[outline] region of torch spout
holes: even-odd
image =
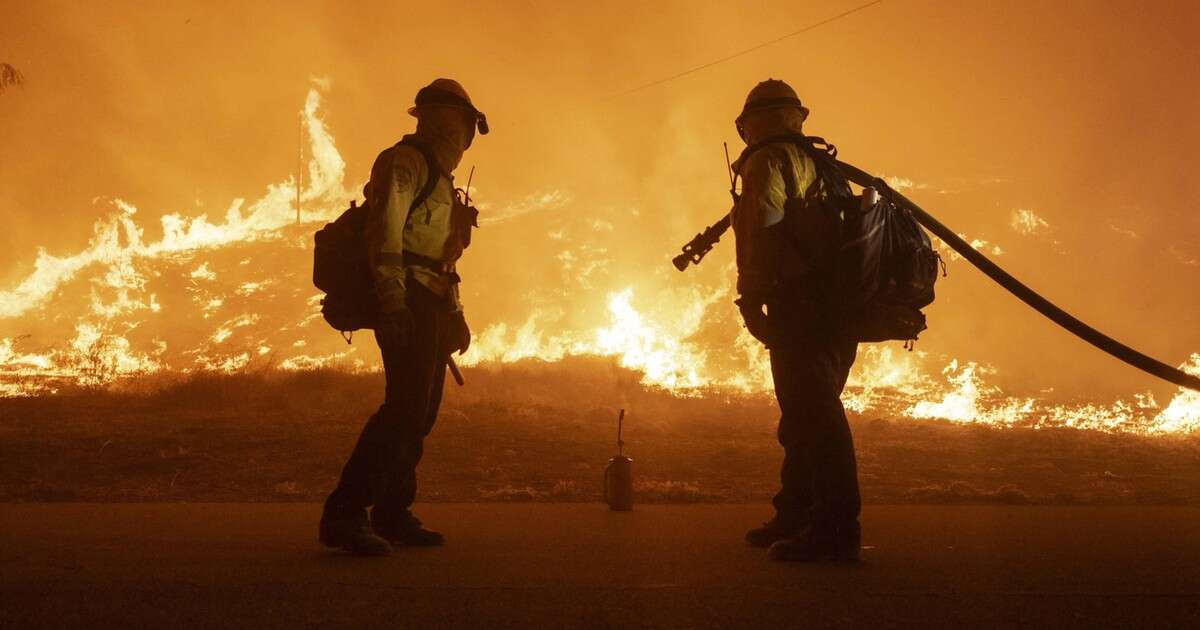
[[[622,438],[623,424],[623,419],[626,411],[622,408],[619,413],[618,422],[618,434],[617,438],[618,450],[618,456],[623,456],[623,447],[624,443]]]

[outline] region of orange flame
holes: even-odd
[[[269,186],[263,196],[250,204],[235,199],[220,222],[171,214],[160,219],[161,237],[149,241],[132,204],[114,198],[113,213],[97,222],[87,248],[69,257],[39,251],[33,272],[9,290],[0,291],[0,323],[38,332],[0,337],[0,396],[33,395],[54,390],[63,384],[102,385],[149,373],[206,370],[233,372],[261,364],[292,371],[332,366],[353,370],[378,369],[375,353],[346,345],[319,320],[319,295],[308,282],[311,231],[340,211],[361,186],[344,187],[345,164],[319,114],[320,94],[315,88],[308,93],[303,113],[310,143],[303,225],[294,226],[295,179]],[[475,365],[534,359],[553,362],[570,355],[603,355],[643,374],[643,383],[688,397],[719,390],[766,396],[772,387],[767,353],[737,322],[730,303],[731,283],[727,280],[717,287],[652,288],[647,284],[619,284],[588,312],[601,320],[569,324],[561,311],[536,307],[515,322],[493,321],[483,326],[461,363]],[[1039,397],[1012,397],[986,381],[994,369],[974,362],[903,351],[895,345],[863,345],[843,399],[851,411],[1006,426],[1068,427],[1153,434],[1191,433],[1200,429],[1200,394],[1180,389],[1163,408],[1147,393],[1109,404],[1056,405]],[[515,220],[537,210],[572,203],[568,192],[535,192],[489,212],[485,224]],[[593,279],[604,264],[588,257],[604,250],[580,246],[558,256],[564,272],[593,294]],[[1200,374],[1200,354],[1192,354],[1183,369]],[[71,339],[54,344],[59,329],[74,331]],[[712,343],[709,329],[721,329],[725,342]],[[997,246],[980,241],[973,245],[999,255]],[[925,371],[940,362],[946,364],[939,374]],[[613,226],[597,222],[594,230],[611,230]]]

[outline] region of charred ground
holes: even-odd
[[[331,488],[363,422],[380,400],[381,375],[328,371],[288,372],[264,371],[146,381],[118,390],[78,390],[45,397],[0,399],[0,501],[315,501]],[[767,500],[775,488],[780,452],[774,441],[775,406],[768,397],[713,393],[689,398],[639,385],[639,375],[604,359],[573,359],[555,364],[532,362],[467,370],[468,387],[449,389],[442,416],[429,442],[420,472],[423,501],[597,501],[603,467],[615,449],[615,410],[627,408],[627,453],[634,458],[637,499],[642,502],[754,502]],[[870,503],[982,502],[1088,504],[1200,504],[1200,439],[1194,436],[1147,437],[1070,429],[1002,428],[868,415],[851,415],[865,500]]]

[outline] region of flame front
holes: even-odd
[[[95,224],[91,241],[83,251],[62,258],[40,250],[32,272],[13,288],[0,292],[0,320],[12,334],[0,338],[0,396],[37,395],[70,385],[101,386],[156,372],[239,371],[257,367],[292,370],[334,367],[351,370],[378,369],[378,358],[362,344],[348,346],[320,320],[319,294],[309,281],[311,232],[342,210],[361,185],[345,187],[345,164],[319,114],[320,92],[310,90],[303,111],[311,155],[301,196],[307,212],[295,223],[296,180],[271,185],[256,202],[233,201],[221,222],[171,213],[160,220],[158,240],[148,240],[134,206],[117,198],[106,202],[113,211]],[[570,300],[596,320],[586,325],[559,309],[533,305],[517,320],[485,322],[461,363],[475,365],[531,360],[553,362],[572,355],[602,355],[643,374],[643,383],[688,397],[723,391],[766,396],[772,387],[767,353],[738,323],[732,304],[730,269],[715,287],[655,286],[654,282],[622,282],[609,291],[597,291],[591,282],[603,266],[602,249],[580,245],[557,261],[589,291]],[[1147,393],[1110,403],[1054,404],[1040,397],[1013,397],[986,381],[995,370],[971,361],[904,351],[895,345],[862,345],[843,400],[851,411],[920,419],[932,418],[1003,426],[1066,427],[1151,434],[1186,434],[1200,430],[1200,394],[1181,389],[1162,407]],[[488,208],[485,226],[572,202],[566,193],[536,191],[499,208]],[[1181,367],[1200,375],[1199,352]],[[998,256],[998,246],[979,241],[973,244]],[[591,229],[612,231],[612,226],[596,220]],[[714,345],[711,330],[726,342]]]

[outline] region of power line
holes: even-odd
[[[653,81],[637,86],[613,96],[625,96],[669,82],[714,66],[772,45],[804,33],[866,9],[883,2],[883,0],[874,0],[828,18],[808,25],[800,29],[715,60],[693,67],[670,76]]]

